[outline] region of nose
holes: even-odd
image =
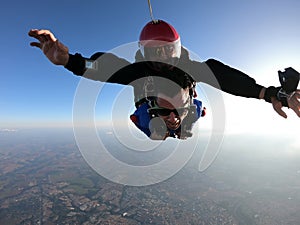
[[[161,48],[159,51],[158,55],[161,60],[164,60],[168,58],[168,54],[167,56],[166,52],[164,48]]]
[[[177,118],[175,113],[173,112],[171,112],[168,118],[168,121],[171,122],[176,122]]]

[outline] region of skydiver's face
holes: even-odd
[[[146,41],[142,44],[142,42],[140,46],[141,52],[145,60],[149,61],[150,66],[154,69],[159,71],[164,70],[169,70],[176,66],[179,60],[181,53],[181,43],[179,38],[177,41],[171,42],[160,41],[156,40]]]
[[[188,114],[189,100],[189,90],[187,89],[181,89],[179,93],[173,97],[170,97],[165,95],[161,93],[158,94],[157,99],[157,103],[158,107],[161,107],[162,111],[158,113],[159,117],[163,119],[167,127],[172,130],[176,130],[181,124],[183,120],[187,115]]]

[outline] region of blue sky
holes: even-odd
[[[137,41],[141,29],[150,19],[147,0],[123,1],[116,0],[106,1],[76,0],[72,1],[60,0],[42,2],[30,1],[7,1],[1,5],[0,14],[0,24],[3,32],[0,37],[1,47],[0,118],[0,128],[32,126],[59,126],[70,125],[72,121],[72,109],[75,92],[80,79],[62,67],[52,65],[44,56],[39,49],[30,47],[29,43],[34,40],[26,35],[31,28],[50,29],[61,42],[68,46],[71,53],[79,52],[86,57],[98,51],[107,51],[124,44]],[[200,59],[216,58],[251,75],[259,83],[266,86],[278,85],[277,71],[291,66],[300,71],[300,47],[299,40],[300,2],[296,0],[264,0],[242,1],[235,0],[221,1],[163,0],[165,1],[151,0],[155,18],[165,20],[171,23],[181,35],[182,44],[189,49],[197,54]],[[299,120],[290,111],[288,120],[281,119],[273,110],[270,105],[262,101],[234,97],[224,94],[226,109],[226,131],[239,133],[247,131],[256,132],[258,126],[265,128],[258,131],[275,132],[279,135],[283,132],[299,133]],[[119,90],[115,85],[105,93],[112,98],[105,97],[101,98],[98,104],[110,105]],[[107,113],[97,115],[100,120],[106,118]],[[208,115],[207,122],[211,119]]]

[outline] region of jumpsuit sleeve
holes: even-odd
[[[201,82],[206,83],[227,93],[232,94],[238,96],[252,98],[259,98],[260,90],[264,87],[258,84],[257,84],[255,80],[246,74],[236,69],[222,63],[214,59],[210,59],[204,62],[191,61],[190,67],[190,71],[191,75],[195,80],[197,82]]]
[[[145,69],[145,62],[136,62],[132,63],[111,53],[98,52],[93,55],[89,58],[84,58],[81,54],[77,53],[75,55],[69,54],[69,60],[65,68],[72,72],[76,75],[81,76],[93,80],[103,82],[119,84],[124,85],[139,86],[142,78],[146,76]],[[92,61],[95,65],[93,69],[87,69],[85,65],[86,60]]]
[[[111,53],[98,52],[93,55],[89,58],[84,58],[81,54],[77,53],[74,55],[69,53],[69,60],[65,68],[72,72],[76,75],[84,77],[92,80],[104,82],[123,84],[128,85],[135,77],[135,73],[137,69],[134,65],[125,59],[119,57]],[[94,68],[86,68],[86,62],[87,60],[93,63]]]

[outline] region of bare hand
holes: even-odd
[[[33,29],[29,31],[28,35],[37,39],[40,42],[31,42],[30,45],[36,47],[40,48],[46,56],[53,64],[57,65],[61,65],[65,66],[68,62],[69,58],[69,51],[67,47],[57,40],[53,34],[48,30],[43,30]]]
[[[289,108],[290,108],[295,112],[298,117],[300,117],[300,90],[296,90],[288,100],[288,102]],[[282,110],[283,107],[281,102],[275,98],[273,98],[271,99],[274,110],[281,116],[285,118],[287,118],[287,117],[286,113]]]

